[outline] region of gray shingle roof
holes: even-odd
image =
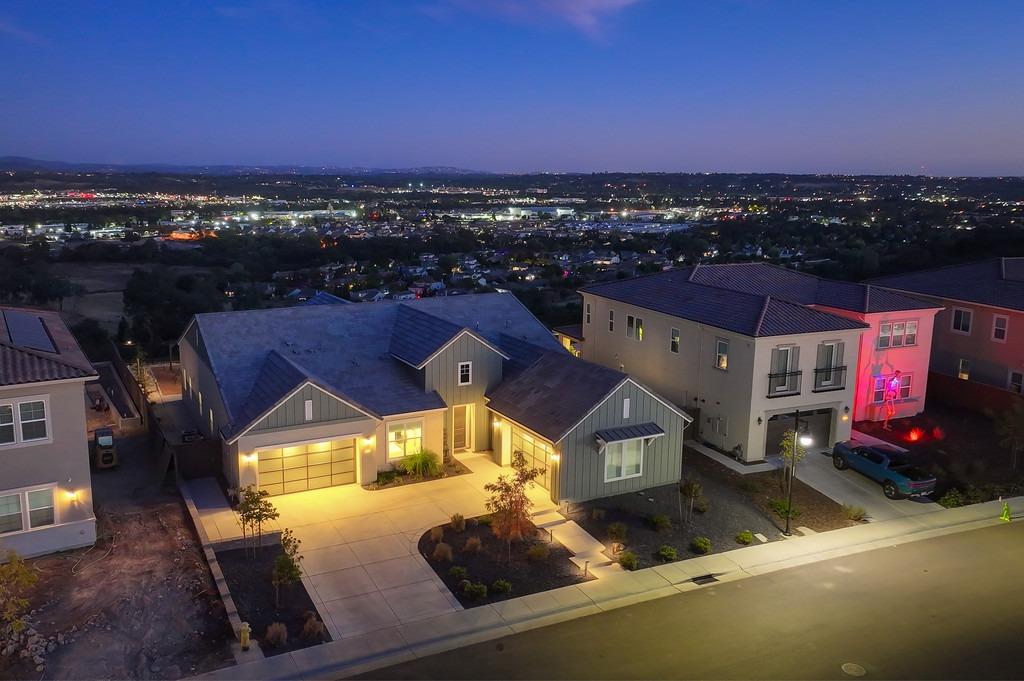
[[[627,378],[626,374],[573,357],[567,353],[545,352],[540,358],[513,378],[505,380],[488,394],[490,408],[553,442],[557,442],[592,409],[603,401],[619,385]]]
[[[50,311],[15,308],[0,308],[0,385],[17,385],[47,381],[89,377],[97,375],[95,370],[58,314]],[[20,323],[28,320],[39,324],[52,342],[53,352],[18,344],[12,336],[7,320],[7,311],[15,313],[12,317],[17,318]]]
[[[392,355],[412,366],[418,367],[433,354],[463,330],[463,327],[404,303],[398,307],[389,349]]]
[[[1024,257],[1006,257],[891,276],[877,278],[871,281],[876,285],[925,295],[990,305],[1024,312]]]
[[[834,314],[816,310],[799,303],[763,294],[758,294],[691,281],[692,268],[684,268],[636,278],[585,287],[582,291],[667,314],[755,337],[867,328],[866,324]]]
[[[342,304],[352,304],[352,302],[324,291],[318,291],[311,298],[300,304],[306,306]]]
[[[665,431],[657,424],[652,422],[643,423],[613,428],[598,430],[595,433],[596,437],[605,443],[609,443],[664,435]]]
[[[398,303],[387,301],[354,305],[301,306],[275,309],[201,314],[194,317],[231,422],[225,432],[237,432],[265,410],[268,401],[293,389],[300,373],[320,387],[379,417],[447,406],[436,392],[425,392],[413,369],[394,358],[390,352],[393,336],[404,329],[396,323],[412,309],[441,319],[434,323],[442,327],[447,323],[459,329],[468,327],[496,347],[502,348],[501,340],[533,343],[549,351],[564,352],[547,329],[510,294],[482,294],[449,298],[427,299]],[[257,385],[266,379],[268,386]]]

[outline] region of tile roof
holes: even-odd
[[[303,378],[373,414],[381,416],[446,407],[437,392],[425,392],[414,371],[390,353],[394,334],[421,327],[399,322],[399,318],[421,320],[420,315],[436,318],[435,327],[467,329],[498,348],[516,342],[538,345],[543,350],[564,352],[547,329],[510,294],[480,294],[449,298],[424,299],[399,303],[387,301],[354,305],[320,305],[195,315],[195,319],[231,423],[224,432],[237,433],[265,410],[269,400],[282,397]]]
[[[620,427],[598,430],[595,433],[596,437],[605,443],[609,443],[664,435],[665,431],[658,424],[651,422],[635,424]]]
[[[786,335],[852,329],[867,328],[866,324],[837,315],[813,309],[803,304],[767,295],[691,281],[693,268],[683,268],[635,278],[584,287],[582,291],[656,311],[754,337]]]
[[[311,298],[299,304],[306,306],[344,304],[353,304],[352,301],[347,300],[324,291],[317,291]]]
[[[990,305],[1024,312],[1024,257],[1003,257],[891,276],[881,277],[871,280],[874,285],[919,294]]]
[[[0,308],[0,386],[18,385],[46,381],[93,377],[96,371],[57,312],[17,308]],[[37,342],[34,335],[26,336],[18,326],[27,323],[38,324],[38,330],[44,334],[48,343]],[[44,345],[54,350],[41,349]],[[23,343],[30,342],[33,348]]]
[[[488,404],[490,408],[553,442],[557,442],[591,410],[599,404],[627,378],[626,374],[576,358],[565,352],[545,352],[538,360],[511,379],[505,380],[488,394]]]

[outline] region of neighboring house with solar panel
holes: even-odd
[[[546,328],[513,295],[499,293],[350,305],[323,305],[196,315],[179,341],[184,401],[208,437],[221,440],[225,476],[231,487],[254,485],[275,495],[349,484],[369,484],[404,457],[426,448],[442,456],[485,451],[500,465],[510,465],[514,451],[524,452],[530,464],[546,471],[539,481],[554,501],[577,501],[677,482],[681,475],[683,431],[690,419],[681,409],[619,372],[584,362],[565,351]]]
[[[975,408],[1004,408],[1013,395],[1024,395],[1024,257],[1006,257],[873,279],[876,285],[926,298],[945,308],[936,318],[931,350],[931,369],[935,386],[944,399]]]
[[[97,535],[93,510],[86,421],[85,383],[97,374],[57,312],[0,307],[0,557],[11,549],[26,557],[94,544]]]
[[[783,433],[792,426],[799,409],[801,430],[809,430],[817,445],[825,447],[850,437],[853,420],[883,420],[885,404],[881,387],[895,379],[898,383],[894,418],[920,413],[924,408],[932,322],[939,305],[864,284],[831,281],[765,263],[726,265],[701,265],[582,288],[583,324],[572,339],[584,359],[627,372],[699,418],[694,435],[744,461],[757,461],[776,453]]]

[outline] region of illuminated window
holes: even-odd
[[[716,339],[716,349],[715,368],[722,370],[728,370],[729,341],[722,339]]]
[[[952,330],[957,333],[970,334],[971,329],[972,313],[970,310],[959,308],[954,308],[952,318]]]
[[[626,337],[641,341],[643,337],[643,319],[632,315],[627,315]]]
[[[893,347],[900,347],[916,345],[918,321],[901,321],[899,322],[888,322],[880,325],[877,347],[881,349]]]
[[[605,448],[605,482],[609,482],[637,477],[642,474],[642,468],[644,444],[642,439],[638,439],[621,442],[609,443]]]
[[[992,341],[1005,343],[1007,338],[1008,326],[1008,317],[1003,315],[995,315],[993,318]]]
[[[671,329],[670,344],[670,351],[677,354],[679,353],[680,345],[680,333],[679,329],[673,328]]]
[[[886,384],[894,378],[894,376],[876,376],[874,380],[872,395],[872,403],[881,403],[885,401]],[[905,399],[909,398],[911,390],[912,378],[910,374],[902,374],[899,380],[899,384],[896,388],[896,394],[895,399]]]
[[[304,400],[304,420],[308,422],[313,420],[313,400]]]
[[[970,374],[970,364],[969,360],[961,358],[958,362],[958,370],[957,374],[959,379],[965,380],[969,380]]]
[[[472,384],[472,362],[462,362],[458,364],[458,386],[466,386]]]
[[[635,333],[635,337],[637,341],[642,341],[644,329],[643,324],[643,318],[636,318]]]
[[[418,420],[389,424],[387,433],[388,449],[388,459],[399,459],[419,452],[423,449],[422,444],[422,436],[423,420]]]

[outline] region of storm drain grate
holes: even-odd
[[[717,582],[717,578],[712,574],[708,574],[703,576],[693,577],[691,581],[696,584],[701,585]]]

